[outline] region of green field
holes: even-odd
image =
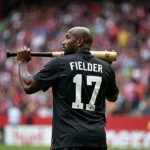
[[[31,146],[33,147],[29,146],[10,146],[0,145],[0,150],[49,150],[49,147],[37,147]],[[140,149],[142,148],[138,149],[122,149],[112,148],[107,149],[110,150],[150,150],[148,149],[142,149],[144,148]]]

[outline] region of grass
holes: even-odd
[[[10,146],[2,145],[1,143],[0,148],[0,150],[49,150],[49,147],[42,147],[28,146]],[[124,149],[120,148],[122,149],[114,148],[110,148],[107,150],[149,150],[147,149],[142,149],[144,148],[140,149],[142,148],[136,149],[129,149],[131,148],[127,149]]]

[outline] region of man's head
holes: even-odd
[[[65,52],[65,54],[71,54],[77,52],[75,51],[90,50],[91,44],[92,46],[93,38],[89,29],[84,27],[74,27],[72,28],[67,32],[66,37],[62,44],[63,44],[63,49]]]

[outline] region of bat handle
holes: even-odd
[[[52,55],[53,57],[52,52],[31,52],[31,54],[30,52],[31,56],[38,57],[52,57]],[[17,56],[17,52],[12,52],[8,50],[7,49],[6,54],[7,58],[12,57],[13,57]]]
[[[7,58],[12,57],[13,57],[17,56],[17,53],[15,52],[11,52],[8,50],[7,49],[6,54]]]

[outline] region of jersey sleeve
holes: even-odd
[[[114,97],[119,91],[119,90],[116,84],[116,79],[115,74],[112,68],[110,67],[109,66],[108,73],[108,87],[106,93],[106,97]]]
[[[55,58],[53,59],[46,64],[43,69],[38,72],[38,73],[33,76],[34,79],[38,85],[41,90],[45,92],[46,91],[51,87],[52,87],[52,86],[58,78],[59,77],[60,69],[59,59],[57,58]]]

